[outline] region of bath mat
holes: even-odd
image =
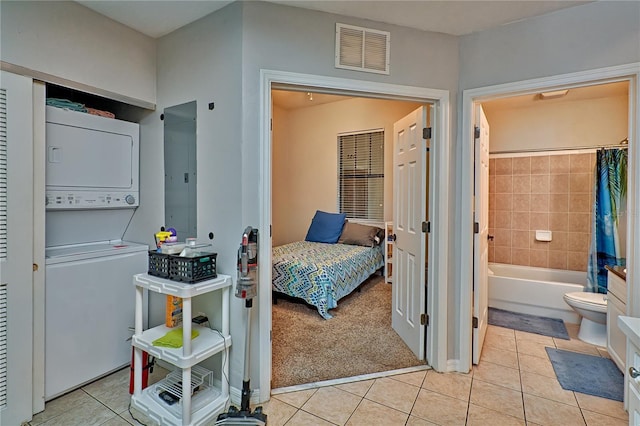
[[[566,340],[570,340],[567,330],[562,319],[549,318],[526,314],[516,313],[504,310],[493,308],[489,308],[488,317],[488,323],[492,325],[533,333],[562,339]]]
[[[563,389],[619,401],[623,401],[624,389],[624,376],[611,359],[547,347],[546,350],[551,361],[557,378]]]

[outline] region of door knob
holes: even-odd
[[[489,241],[493,241],[494,240],[494,236],[489,234],[487,237]]]
[[[396,240],[396,234],[391,234],[390,236],[390,240],[395,242]]]
[[[629,373],[632,379],[633,377],[634,379],[640,376],[640,371],[634,368],[635,367],[630,367],[629,369]]]

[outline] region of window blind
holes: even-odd
[[[384,131],[376,131],[372,132],[339,135],[338,148],[339,186],[338,191],[339,209],[340,213],[346,213],[348,218],[382,221],[384,213]]]

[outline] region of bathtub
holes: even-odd
[[[568,323],[579,324],[580,318],[563,299],[564,293],[583,291],[586,284],[586,272],[562,270],[494,263],[489,263],[488,290],[488,303],[490,307],[521,313],[561,319]]]

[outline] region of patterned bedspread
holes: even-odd
[[[383,249],[379,246],[372,248],[354,245],[321,243],[300,241],[274,247],[272,254],[272,284],[273,290],[295,297],[299,298],[316,307],[321,316],[327,319],[332,317],[327,310],[337,307],[337,301],[351,292],[372,274],[384,265]]]

